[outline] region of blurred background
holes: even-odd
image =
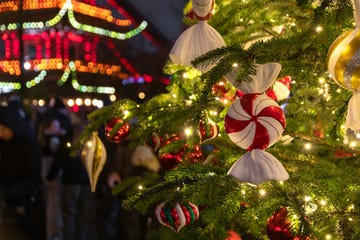
[[[114,101],[123,98],[129,98],[141,102],[159,93],[163,92],[170,79],[164,74],[162,69],[173,44],[178,36],[185,28],[182,22],[183,15],[182,11],[187,1],[183,0],[84,0],[80,1],[58,0],[10,0],[0,2],[0,79],[0,96],[4,99],[11,95],[19,95],[26,104],[40,104],[46,99],[52,96],[57,96],[74,103],[77,98],[79,103],[88,100]]]

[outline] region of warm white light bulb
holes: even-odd
[[[311,196],[305,196],[304,199],[305,202],[307,202],[311,201]]]
[[[186,128],[184,131],[184,132],[187,137],[191,136],[193,131],[192,130],[191,128]]]
[[[305,142],[304,147],[306,150],[310,150],[312,148],[312,144],[310,143],[306,143]]]
[[[260,189],[259,192],[261,196],[265,196],[266,195],[266,191],[264,189]]]
[[[323,206],[325,206],[327,203],[327,201],[325,200],[320,200],[320,204]]]

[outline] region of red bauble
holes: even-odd
[[[105,128],[105,134],[106,138],[112,142],[117,143],[119,143],[123,141],[128,137],[130,129],[130,127],[129,123],[124,121],[123,119],[114,117],[115,118],[112,118],[106,123]],[[113,131],[113,129],[118,129],[115,131]]]
[[[163,170],[168,171],[172,169],[178,165],[182,160],[183,156],[183,151],[178,151],[180,152],[172,153],[167,153],[161,154],[159,155],[159,159],[160,165]]]
[[[267,224],[267,235],[270,240],[293,240],[293,236],[290,230],[290,228],[291,228],[289,219],[287,217],[287,211],[286,207],[282,207],[279,209],[268,219]]]
[[[202,158],[202,153],[200,145],[195,145],[191,151],[188,155],[186,159],[187,160],[193,163],[195,163],[199,162]]]
[[[241,238],[236,232],[232,230],[228,230],[228,232],[229,236],[224,240],[241,240]]]

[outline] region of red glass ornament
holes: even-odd
[[[193,163],[195,163],[199,162],[202,158],[202,153],[200,145],[195,145],[189,154],[188,153],[187,160],[188,160]]]
[[[287,217],[287,211],[286,207],[282,207],[279,209],[268,219],[267,224],[267,235],[270,240],[293,240],[293,238],[292,234],[290,230],[290,221]]]
[[[115,118],[112,118],[106,123],[105,128],[105,134],[106,138],[112,142],[117,143],[119,143],[123,141],[128,137],[130,129],[130,127],[129,123],[124,121],[123,119],[114,117]],[[118,129],[115,131],[113,131],[114,128]],[[119,128],[117,127],[120,125],[121,125]]]
[[[172,169],[178,165],[182,160],[183,156],[183,151],[178,151],[180,152],[172,153],[167,153],[161,154],[159,155],[159,159],[160,165],[163,170],[168,171]]]
[[[224,240],[241,240],[241,237],[236,232],[232,230],[228,230],[228,232],[229,236]]]

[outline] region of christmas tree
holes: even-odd
[[[189,26],[174,46],[164,70],[171,80],[166,92],[140,104],[125,98],[88,115],[89,123],[78,142],[78,147],[82,146],[98,128],[106,126],[111,140],[121,141],[125,135],[133,145],[148,145],[157,155],[162,168],[159,174],[151,174],[141,179],[124,180],[115,190],[116,194],[133,185],[132,191],[125,191],[128,197],[122,204],[143,213],[156,212],[159,222],[164,225],[151,234],[152,239],[268,239],[272,240],[293,239],[360,239],[360,201],[358,147],[357,111],[356,96],[359,83],[357,54],[359,45],[356,1],[341,0],[232,0],[193,1],[184,7],[184,20]]]

